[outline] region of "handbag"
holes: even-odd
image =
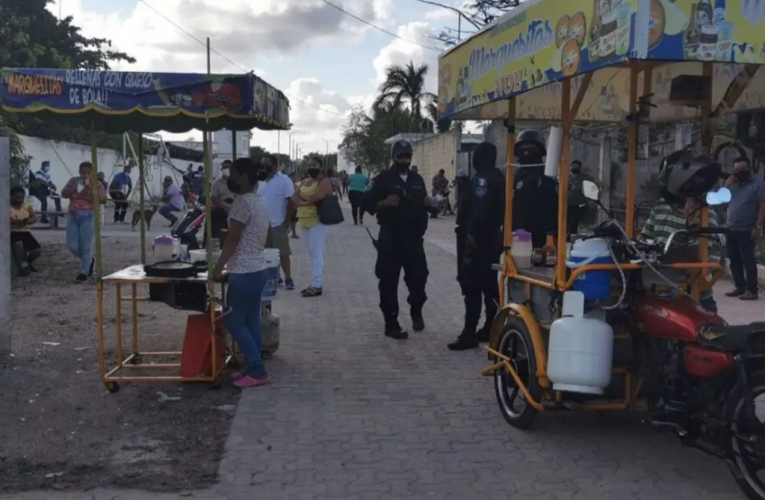
[[[317,206],[317,211],[320,223],[324,225],[334,225],[342,223],[344,220],[343,212],[338,199],[336,195],[331,195],[324,198]]]

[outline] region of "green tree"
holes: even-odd
[[[437,98],[433,93],[425,91],[426,78],[430,68],[425,64],[416,66],[410,61],[406,66],[392,65],[386,69],[386,78],[379,88],[379,94],[374,104],[373,109],[385,109],[386,104],[398,108],[407,105],[412,117],[411,123],[418,125],[423,118],[422,107],[433,101]]]
[[[45,7],[53,0],[0,0],[0,68],[48,68],[106,70],[110,68],[110,64],[117,61],[136,62],[130,55],[110,49],[111,43],[105,39],[84,37],[79,26],[74,25],[71,16],[60,21]],[[43,138],[48,140],[90,144],[90,136],[88,131],[59,124],[46,123],[30,115],[13,116],[0,111],[5,125],[0,130],[0,135],[9,136],[11,132]],[[99,146],[121,149],[121,137],[99,134]],[[18,150],[13,154],[20,154],[14,165],[22,165],[23,151]]]

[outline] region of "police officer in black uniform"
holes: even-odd
[[[543,248],[548,234],[557,234],[558,210],[558,190],[556,181],[544,175],[544,158],[546,154],[545,140],[543,134],[535,130],[525,130],[518,134],[514,149],[517,164],[514,177],[515,185],[513,201],[513,230],[526,230],[532,234],[533,248]]]
[[[409,301],[413,330],[422,331],[425,326],[421,310],[427,298],[425,290],[428,274],[423,238],[428,222],[428,214],[437,212],[434,201],[428,196],[425,182],[419,174],[410,170],[412,147],[409,142],[400,139],[392,147],[393,165],[372,180],[363,198],[363,209],[376,216],[380,229],[376,245],[378,253],[375,272],[379,281],[380,305],[385,320],[385,335],[395,339],[406,339],[409,335],[398,323],[398,286],[400,273],[403,267],[405,282],[409,291]]]
[[[458,277],[465,303],[465,321],[463,331],[456,340],[448,345],[449,349],[457,351],[477,348],[480,342],[488,341],[492,321],[498,310],[499,294],[497,272],[492,269],[492,264],[498,263],[502,250],[502,227],[504,223],[504,177],[495,167],[497,149],[492,143],[482,142],[473,153],[473,164],[477,173],[472,180],[458,209],[457,224],[457,245]],[[476,330],[480,319],[482,296],[486,313],[486,324],[478,331]]]

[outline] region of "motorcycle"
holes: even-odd
[[[626,372],[640,381],[624,396],[624,389],[613,381],[605,390],[606,397],[623,397],[630,402],[626,409],[637,408],[642,402],[648,412],[648,421],[657,430],[671,430],[686,446],[691,446],[723,459],[729,467],[737,483],[750,499],[765,500],[765,321],[745,325],[730,325],[719,315],[707,311],[686,291],[662,275],[667,259],[682,234],[688,238],[707,238],[726,233],[722,228],[689,228],[673,233],[663,246],[631,240],[618,222],[609,219],[597,228],[593,237],[608,239],[615,262],[637,264],[629,270],[618,268],[623,288],[619,301],[604,312],[605,323],[626,331],[629,345],[618,364],[627,366]],[[528,337],[518,334],[519,328],[513,323],[494,344],[494,363],[511,362],[516,379],[499,370],[484,372],[493,374],[498,402],[507,421],[518,428],[529,428],[535,414],[546,406],[574,409],[587,403],[589,396],[562,391],[557,400],[542,390],[534,373],[537,368]],[[707,205],[727,203],[731,193],[723,188],[707,197]],[[519,338],[527,353],[520,355],[505,347],[511,334]],[[508,400],[507,393],[519,394],[526,403],[522,411],[516,410]],[[664,285],[665,292],[655,285],[646,285],[644,273],[651,273]],[[614,367],[618,356],[614,345]]]

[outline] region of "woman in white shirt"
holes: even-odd
[[[240,388],[257,387],[270,381],[261,357],[262,340],[260,318],[262,295],[268,276],[264,255],[270,226],[268,210],[265,201],[258,193],[258,184],[265,172],[249,158],[240,158],[233,163],[227,184],[230,190],[238,195],[231,206],[228,216],[228,235],[213,273],[214,279],[221,282],[225,266],[228,276],[228,289],[226,299],[228,309],[224,317],[226,328],[248,361],[242,373],[234,374],[234,385]]]

